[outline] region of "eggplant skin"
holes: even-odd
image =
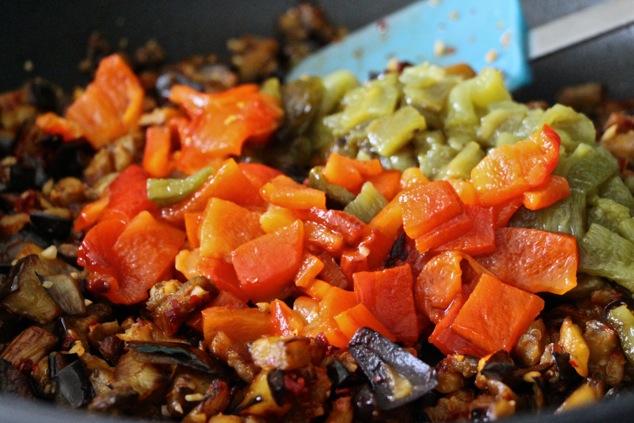
[[[390,410],[411,402],[429,392],[437,385],[436,370],[375,331],[366,327],[358,329],[348,345],[348,349],[372,385],[376,395],[379,408],[383,410]]]
[[[71,407],[75,408],[79,408],[88,404],[92,399],[94,394],[91,382],[86,373],[85,366],[81,360],[76,360],[56,373],[56,377],[61,395],[67,400]]]

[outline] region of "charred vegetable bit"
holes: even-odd
[[[184,343],[170,342],[153,342],[129,341],[125,343],[128,349],[137,353],[136,359],[141,362],[148,362],[156,364],[174,364],[200,371],[206,373],[218,373],[221,369],[211,358],[198,349]]]
[[[60,393],[68,402],[74,408],[78,408],[87,405],[92,399],[94,395],[91,383],[86,373],[84,364],[80,359],[75,361],[57,372],[55,376],[59,387]]]
[[[393,409],[412,401],[431,391],[437,384],[436,373],[433,368],[371,329],[361,327],[351,340],[348,348],[371,383],[377,395],[379,407],[384,410]]]

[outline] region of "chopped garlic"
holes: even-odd
[[[185,395],[185,400],[189,402],[200,401],[203,399],[204,399],[204,395],[201,393],[197,393],[193,394],[189,394]]]
[[[445,43],[440,40],[436,40],[434,44],[434,54],[437,56],[442,56],[446,53],[447,49]]]
[[[55,245],[51,245],[41,252],[40,255],[41,257],[52,260],[57,258],[57,248]]]
[[[497,50],[493,49],[486,53],[485,58],[485,59],[487,63],[492,63],[497,59],[498,55],[498,54]]]

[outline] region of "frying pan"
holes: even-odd
[[[203,0],[157,0],[151,1],[98,0],[32,1],[4,2],[0,19],[0,92],[16,88],[29,78],[39,75],[68,89],[88,82],[76,66],[85,55],[86,41],[93,30],[100,30],[112,43],[125,42],[130,52],[153,37],[164,47],[169,61],[177,61],[194,54],[218,53],[221,57],[226,54],[225,39],[245,34],[272,35],[275,31],[275,18],[297,1],[291,0],[235,0],[231,2]],[[558,89],[569,85],[590,82],[604,83],[610,98],[634,98],[634,25],[619,30],[532,62],[534,80],[532,84],[514,93],[515,98],[522,101],[539,99],[552,100]],[[128,419],[89,415],[85,412],[54,408],[46,404],[0,395],[0,423],[57,422],[91,423],[124,422]],[[333,23],[354,29],[408,4],[412,0],[314,0],[321,4]],[[509,422],[555,422],[629,421],[634,413],[634,394],[626,394],[618,398],[562,415],[517,416]],[[603,0],[521,0],[529,28],[554,18],[597,3]]]

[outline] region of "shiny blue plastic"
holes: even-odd
[[[519,0],[427,0],[415,2],[348,35],[341,42],[329,45],[308,57],[292,70],[289,79],[295,79],[303,75],[324,76],[336,70],[345,69],[352,71],[360,81],[365,81],[371,73],[382,71],[390,59],[418,64],[426,61],[443,66],[466,62],[478,72],[486,67],[495,67],[503,72],[509,89],[514,90],[530,82],[531,74],[527,51],[527,31]]]

